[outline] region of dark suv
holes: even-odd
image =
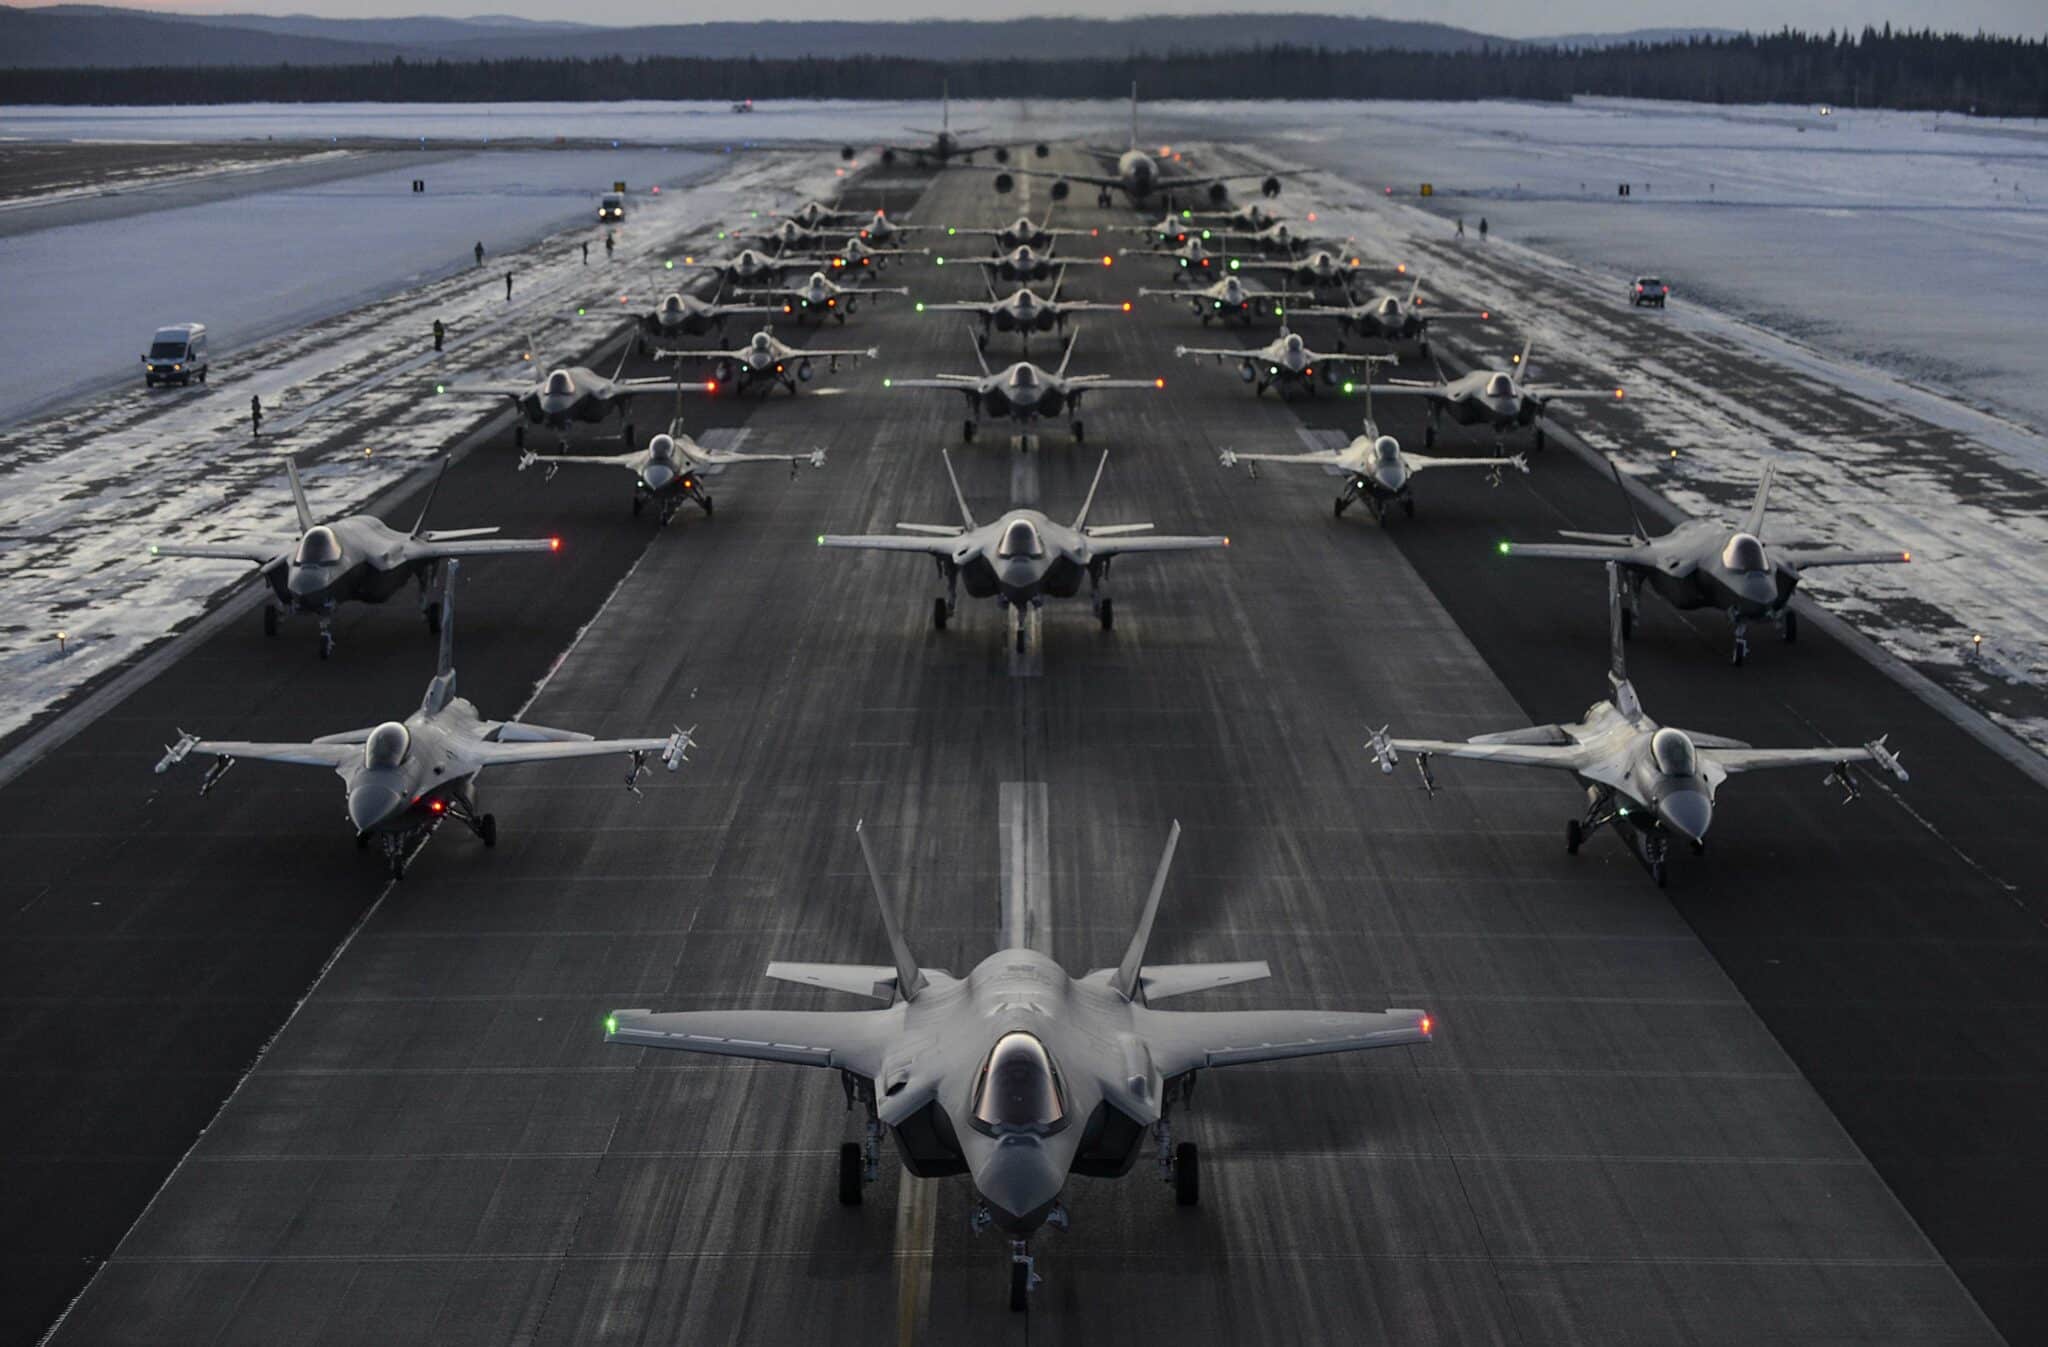
[[[1652,305],[1661,309],[1665,306],[1670,290],[1667,283],[1655,276],[1639,276],[1630,284],[1629,299],[1633,306]]]

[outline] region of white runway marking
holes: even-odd
[[[1030,948],[1043,953],[1050,953],[1048,816],[1049,798],[1046,782],[1001,782],[999,799],[1002,909],[999,935],[1003,948]]]

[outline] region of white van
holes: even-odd
[[[197,323],[179,323],[160,328],[155,334],[149,351],[141,357],[145,370],[146,387],[168,382],[186,386],[195,378],[202,384],[206,382],[209,365],[205,326]]]

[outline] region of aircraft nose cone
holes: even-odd
[[[328,577],[324,567],[309,565],[296,565],[291,567],[287,579],[287,587],[295,599],[304,600],[320,595],[328,586]]]
[[[1013,1135],[1002,1138],[975,1176],[976,1190],[989,1205],[999,1225],[1013,1233],[1026,1233],[1038,1227],[1060,1195],[1066,1174],[1056,1165],[1037,1136]]]
[[[1740,599],[1746,604],[1767,608],[1774,604],[1778,596],[1778,587],[1775,577],[1768,572],[1747,572],[1735,576],[1733,586]]]
[[[1683,790],[1665,797],[1658,803],[1658,813],[1663,822],[1691,842],[1703,842],[1710,825],[1713,805],[1703,792],[1695,790]]]
[[[665,486],[672,480],[674,475],[671,469],[661,463],[650,463],[643,474],[643,479],[647,486],[654,489],[659,489]]]
[[[1383,466],[1376,473],[1378,480],[1387,490],[1397,492],[1403,489],[1408,480],[1409,474],[1407,467],[1396,464]]]
[[[388,785],[376,783],[356,785],[348,794],[347,808],[351,822],[359,834],[371,831],[397,811],[403,800],[401,793]]]

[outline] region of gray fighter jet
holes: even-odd
[[[1515,371],[1476,369],[1454,380],[1420,381],[1393,379],[1377,387],[1378,396],[1419,396],[1429,398],[1425,448],[1434,447],[1445,415],[1461,426],[1488,426],[1500,437],[1515,428],[1534,428],[1533,447],[1540,452],[1545,446],[1545,432],[1540,422],[1552,403],[1576,401],[1613,402],[1624,400],[1625,390],[1620,387],[1596,389],[1558,389],[1540,387],[1528,381],[1531,344],[1528,340],[1514,361]]]
[[[1430,324],[1435,321],[1490,320],[1491,311],[1426,311],[1420,295],[1421,281],[1417,279],[1405,297],[1390,291],[1357,303],[1326,306],[1304,306],[1293,311],[1297,317],[1333,317],[1337,322],[1341,334],[1337,349],[1343,350],[1343,337],[1354,335],[1394,343],[1414,341],[1419,355],[1425,359],[1431,358]]]
[[[1066,260],[1054,258],[1049,251],[1024,244],[991,257],[974,259],[975,265],[982,267],[985,278],[1010,282],[1029,282],[1046,280],[1065,268]]]
[[[1033,333],[1057,332],[1064,335],[1069,317],[1080,312],[1131,312],[1129,302],[1060,301],[1059,295],[1066,273],[1063,266],[1050,295],[1042,298],[1027,286],[1014,290],[1007,297],[999,295],[992,280],[984,277],[990,294],[987,302],[917,303],[917,312],[961,312],[975,315],[981,323],[976,344],[985,351],[992,332],[1017,333],[1026,350]]]
[[[779,384],[794,395],[815,376],[813,360],[825,360],[829,370],[837,372],[840,359],[877,358],[879,348],[797,348],[776,339],[770,327],[763,327],[738,349],[718,351],[682,350],[666,353],[667,359],[712,361],[715,384],[739,394],[758,383],[766,393]]]
[[[915,962],[865,830],[856,828],[893,962],[887,966],[774,962],[766,976],[879,1000],[887,1008],[858,1011],[721,1010],[654,1013],[645,1009],[616,1009],[603,1020],[606,1042],[737,1057],[838,1070],[849,1102],[864,1111],[863,1141],[843,1143],[838,1158],[838,1200],[854,1206],[878,1173],[882,1136],[892,1136],[906,1172],[915,1180],[969,1174],[976,1192],[972,1229],[999,1228],[1010,1243],[1010,1308],[1025,1311],[1037,1277],[1030,1242],[1035,1231],[1069,1228],[1062,1196],[1070,1176],[1120,1178],[1151,1148],[1158,1176],[1172,1186],[1178,1206],[1196,1206],[1200,1197],[1199,1151],[1193,1142],[1173,1140],[1172,1113],[1190,1098],[1195,1074],[1202,1069],[1429,1042],[1436,1026],[1425,1010],[1173,1012],[1154,1008],[1171,997],[1270,977],[1264,961],[1209,964],[1150,964],[1146,952],[1181,830],[1175,822],[1133,937],[1119,965],[1076,977],[1014,936],[962,979]]]
[[[1766,547],[1762,539],[1768,496],[1776,474],[1775,464],[1765,462],[1748,517],[1737,530],[1711,520],[1693,519],[1653,538],[1634,509],[1616,466],[1609,462],[1635,530],[1627,535],[1561,530],[1561,536],[1579,541],[1566,544],[1501,542],[1497,549],[1504,556],[1612,562],[1619,567],[1624,581],[1621,633],[1629,638],[1640,615],[1640,594],[1646,584],[1678,609],[1716,608],[1728,614],[1734,627],[1733,664],[1743,665],[1748,655],[1746,624],[1753,619],[1777,622],[1785,642],[1797,640],[1797,615],[1790,606],[1803,569],[1822,566],[1909,563],[1912,553],[1896,547],[1869,549]]]
[[[1270,316],[1284,319],[1288,312],[1286,305],[1294,299],[1313,299],[1307,292],[1254,289],[1237,276],[1228,275],[1213,284],[1193,290],[1140,287],[1139,297],[1153,296],[1189,302],[1205,328],[1212,322],[1235,322],[1248,329],[1254,322]]]
[[[716,383],[693,383],[658,377],[621,378],[629,352],[622,351],[614,376],[606,378],[583,366],[546,367],[529,344],[528,356],[537,371],[547,371],[529,379],[463,380],[435,385],[437,394],[501,398],[511,401],[523,417],[514,426],[515,447],[524,449],[527,425],[544,426],[562,435],[572,423],[596,424],[615,414],[621,422],[621,437],[630,448],[636,441],[635,424],[628,418],[634,397],[658,393],[717,392]]]
[[[987,525],[979,524],[963,496],[948,453],[941,453],[962,517],[962,525],[897,524],[902,533],[891,535],[819,535],[819,546],[920,553],[934,556],[948,592],[933,601],[933,627],[942,632],[955,612],[962,581],[971,597],[992,598],[1011,615],[1016,651],[1025,650],[1028,608],[1039,608],[1047,597],[1068,598],[1077,594],[1084,579],[1088,582],[1092,609],[1104,631],[1113,629],[1114,607],[1103,587],[1113,560],[1120,555],[1229,547],[1227,536],[1146,536],[1154,525],[1142,522],[1089,528],[1086,522],[1109,456],[1105,451],[1080,511],[1071,525],[1061,525],[1036,509],[1013,508]]]
[[[987,169],[995,174],[993,185],[997,193],[1006,194],[1015,188],[1015,178],[1020,175],[1054,180],[1050,194],[1055,202],[1068,198],[1074,181],[1096,186],[1098,207],[1109,207],[1114,191],[1122,191],[1133,206],[1144,208],[1155,193],[1165,193],[1170,203],[1177,192],[1197,191],[1218,206],[1229,200],[1229,182],[1258,182],[1261,194],[1269,199],[1280,194],[1282,177],[1273,173],[1241,173],[1201,176],[1170,176],[1163,171],[1158,158],[1140,148],[1137,133],[1138,92],[1134,82],[1130,100],[1130,135],[1128,149],[1089,148],[1084,151],[1111,171],[1097,174],[1069,173],[1027,168]]]
[[[891,259],[912,256],[930,256],[932,251],[929,247],[879,247],[857,235],[847,235],[837,249],[827,246],[823,251],[834,267],[856,275],[865,270],[879,273]]]
[[[1246,452],[1224,449],[1219,458],[1226,469],[1244,463],[1250,476],[1257,477],[1260,462],[1315,466],[1343,474],[1347,480],[1342,493],[1335,498],[1334,515],[1340,518],[1351,504],[1363,498],[1376,522],[1383,522],[1386,510],[1397,502],[1410,519],[1416,514],[1413,492],[1414,477],[1425,471],[1454,468],[1478,469],[1488,472],[1494,485],[1500,484],[1502,467],[1511,466],[1525,474],[1528,470],[1524,457],[1444,458],[1405,453],[1394,436],[1381,434],[1369,412],[1363,422],[1363,433],[1342,449],[1294,453]]]
[[[787,273],[809,267],[830,266],[830,257],[794,254],[772,255],[753,248],[744,248],[729,258],[700,260],[691,255],[677,265],[689,269],[717,271],[723,285],[746,286],[760,286],[774,283]]]
[[[313,515],[294,461],[284,460],[300,532],[296,540],[272,537],[217,544],[159,542],[149,545],[150,556],[232,559],[256,564],[273,592],[262,617],[266,636],[275,636],[285,614],[314,614],[319,620],[319,657],[329,659],[335,646],[331,621],[341,602],[384,603],[411,581],[419,584],[421,608],[430,630],[438,630],[448,575],[457,557],[507,553],[559,552],[560,538],[518,539],[493,538],[496,527],[428,531],[424,524],[450,460],[444,459],[411,533],[401,533],[369,515],[352,515],[320,524]]]
[[[742,292],[742,297],[768,299],[779,303],[782,312],[802,323],[812,319],[822,320],[829,315],[842,324],[855,312],[861,299],[889,295],[908,296],[908,287],[846,286],[834,282],[822,271],[813,271],[805,281],[796,286],[767,288]]]
[[[683,337],[699,337],[715,333],[723,337],[727,317],[756,316],[782,312],[782,305],[761,303],[724,303],[715,298],[707,300],[683,291],[673,291],[665,296],[654,309],[636,317],[638,329],[637,352],[645,357]]]
[[[1214,357],[1219,364],[1231,359],[1239,362],[1241,379],[1254,386],[1256,396],[1262,396],[1270,388],[1305,388],[1313,395],[1320,369],[1322,382],[1333,388],[1343,384],[1358,371],[1369,372],[1373,364],[1394,363],[1393,357],[1355,353],[1319,352],[1309,347],[1303,337],[1283,324],[1276,339],[1259,348],[1198,348],[1178,345],[1175,350],[1176,357]]]
[[[1169,258],[1175,260],[1174,284],[1179,285],[1206,283],[1213,277],[1221,275],[1227,268],[1235,269],[1237,262],[1212,249],[1199,238],[1190,237],[1174,246],[1156,249],[1136,248],[1120,248],[1117,256],[1137,256]]]
[[[704,487],[701,469],[735,464],[772,462],[789,464],[792,475],[806,462],[815,469],[824,466],[825,452],[822,448],[798,455],[750,453],[706,448],[681,431],[679,421],[670,432],[653,436],[644,450],[611,456],[521,454],[518,466],[521,471],[536,465],[544,466],[544,480],[551,480],[563,465],[602,466],[634,473],[633,514],[638,517],[650,502],[657,504],[659,525],[666,526],[686,501],[695,501],[709,518],[714,512],[714,498]]]
[[[378,839],[393,879],[402,878],[408,861],[445,818],[462,822],[489,848],[498,840],[494,815],[476,810],[476,778],[485,768],[623,753],[632,761],[626,785],[634,791],[651,754],[674,772],[694,744],[691,731],[677,729],[665,738],[597,740],[586,734],[523,723],[484,720],[470,702],[457,696],[453,655],[452,582],[443,596],[439,665],[418,709],[403,719],[329,735],[304,743],[207,740],[182,731],[154,769],[162,774],[194,752],[215,755],[202,780],[199,793],[206,795],[238,760],[245,758],[329,768],[343,779],[348,817],[360,849]],[[459,563],[448,563],[451,583]]]
[[[974,343],[976,360],[982,371],[980,375],[942,374],[929,378],[884,379],[884,388],[943,388],[966,396],[970,413],[963,423],[963,442],[973,442],[983,417],[1006,419],[1022,427],[1066,413],[1071,416],[1070,429],[1075,442],[1083,442],[1085,431],[1080,404],[1082,396],[1097,390],[1164,389],[1165,379],[1130,379],[1099,375],[1067,375],[1077,342],[1078,333],[1070,337],[1059,367],[1049,372],[1028,361],[1015,362],[999,372],[990,370],[978,341]]]
[[[1689,843],[1695,854],[1703,853],[1718,788],[1728,776],[1745,771],[1794,766],[1824,766],[1852,801],[1859,793],[1848,769],[1851,762],[1871,762],[1904,782],[1909,776],[1882,736],[1857,747],[1757,749],[1740,740],[1662,726],[1647,714],[1626,675],[1622,652],[1620,579],[1613,563],[1609,565],[1611,639],[1610,698],[1591,705],[1580,722],[1484,734],[1465,741],[1390,738],[1384,725],[1368,743],[1383,772],[1392,773],[1399,752],[1415,753],[1424,788],[1433,795],[1436,787],[1428,762],[1435,755],[1570,771],[1586,790],[1587,813],[1566,823],[1566,850],[1575,856],[1586,838],[1611,823],[1622,834],[1660,888],[1665,884],[1667,846],[1674,837]]]
[[[948,226],[945,231],[946,237],[988,237],[997,250],[1007,252],[1022,247],[1028,247],[1044,252],[1050,251],[1061,238],[1098,237],[1099,229],[1054,228],[1051,223],[1051,213],[1042,224],[1033,222],[1028,215],[1021,215],[1008,224],[995,227]]]
[[[1231,271],[1278,272],[1295,284],[1316,289],[1345,288],[1361,273],[1362,260],[1357,256],[1333,251],[1327,248],[1317,248],[1297,256],[1259,259],[1232,259],[1228,266]]]

